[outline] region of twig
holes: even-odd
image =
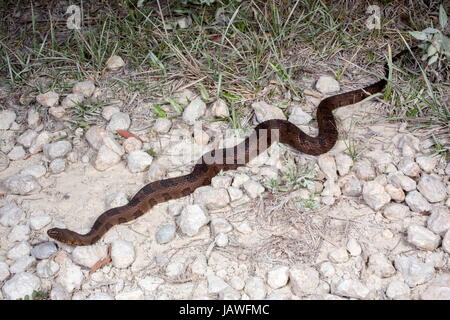
[[[96,271],[107,264],[112,261],[111,256],[111,247],[112,249],[111,243],[108,247],[108,249],[107,256],[104,258],[95,263],[91,268],[89,272],[89,274],[95,273]]]

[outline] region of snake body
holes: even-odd
[[[90,231],[86,234],[80,234],[67,229],[53,228],[48,230],[48,234],[51,238],[70,245],[79,246],[91,245],[97,242],[113,226],[134,220],[146,213],[149,209],[158,204],[169,200],[187,196],[199,187],[211,184],[211,179],[221,171],[233,170],[244,165],[269,147],[273,142],[278,141],[292,147],[301,152],[312,155],[319,155],[327,152],[334,146],[338,138],[338,133],[334,116],[332,112],[337,108],[359,102],[371,95],[382,91],[386,85],[387,80],[382,79],[363,88],[325,98],[320,103],[317,108],[318,135],[314,137],[309,136],[289,121],[275,119],[262,122],[257,125],[251,135],[238,145],[227,149],[213,150],[204,154],[198,161],[190,174],[149,183],[137,192],[128,204],[107,210],[96,219]],[[408,50],[403,50],[391,60],[396,60]],[[384,66],[385,72],[385,79],[388,76],[388,64]],[[221,160],[211,163],[210,159],[217,159]],[[258,141],[252,144],[251,141]]]

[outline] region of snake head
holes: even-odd
[[[48,236],[60,242],[70,245],[75,246],[79,246],[90,245],[99,240],[101,237],[96,237],[92,239],[89,237],[84,236],[86,235],[81,235],[73,231],[66,229],[56,228],[52,228],[47,231]]]
[[[47,231],[48,236],[58,241],[62,242],[64,241],[61,241],[63,237],[62,238],[63,229],[57,228],[52,228]]]

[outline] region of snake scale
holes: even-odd
[[[389,69],[387,62],[384,67],[385,78],[360,89],[328,97],[322,100],[317,108],[318,135],[314,137],[309,136],[289,121],[275,119],[262,122],[257,125],[251,135],[238,145],[227,149],[213,150],[204,154],[197,162],[192,172],[186,175],[153,182],[146,185],[135,194],[128,204],[107,210],[96,219],[90,231],[86,234],[80,234],[67,229],[53,228],[48,230],[48,235],[57,241],[76,246],[93,245],[113,226],[134,220],[146,213],[149,209],[157,204],[189,195],[201,186],[209,185],[212,178],[221,171],[233,170],[244,165],[249,161],[268,148],[273,142],[278,141],[292,147],[301,152],[312,155],[319,155],[327,152],[334,146],[338,138],[338,133],[334,116],[332,112],[337,108],[357,103],[369,96],[382,91],[386,85]],[[409,50],[405,49],[393,58],[392,63]],[[221,155],[219,161],[211,163],[210,159],[214,159],[217,154]],[[259,143],[249,143],[255,140]]]

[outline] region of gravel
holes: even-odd
[[[439,157],[429,156],[427,142],[405,133],[370,125],[371,130],[386,136],[385,142],[375,140],[354,159],[347,153],[345,141],[340,140],[331,152],[315,157],[292,155],[277,143],[246,166],[212,177],[211,184],[199,188],[189,197],[172,200],[154,207],[153,225],[140,221],[116,226],[98,244],[75,247],[48,241],[46,230],[51,223],[61,228],[74,223],[66,219],[83,219],[82,230],[91,222],[66,212],[74,212],[68,202],[76,200],[69,192],[55,187],[64,178],[73,179],[74,174],[88,184],[91,167],[103,171],[119,165],[107,173],[93,172],[99,180],[122,171],[115,186],[111,180],[103,180],[112,187],[96,199],[105,200],[106,208],[118,207],[128,203],[127,195],[138,189],[140,179],[154,181],[187,174],[200,153],[190,154],[192,148],[212,143],[215,147],[232,146],[244,136],[217,141],[216,134],[224,131],[224,121],[205,122],[199,127],[197,120],[229,117],[228,103],[220,99],[207,106],[201,97],[186,89],[173,97],[184,107],[183,118],[160,118],[150,122],[151,127],[144,133],[140,117],[120,111],[126,102],[113,100],[114,105],[102,108],[102,120],[87,130],[78,128],[72,136],[62,120],[51,118],[52,125],[48,126],[33,106],[25,114],[4,110],[0,119],[0,171],[5,170],[1,190],[5,195],[0,208],[0,228],[3,232],[2,243],[4,261],[0,262],[0,299],[21,298],[35,290],[48,291],[51,299],[173,299],[194,297],[200,299],[449,299],[449,279],[445,273],[450,247],[450,187],[448,181],[450,166]],[[319,255],[313,259],[296,253],[304,250],[304,239],[295,237],[295,227],[306,226],[313,239],[323,227],[323,216],[319,214],[292,215],[290,201],[276,208],[277,201],[290,196],[295,200],[314,200],[321,212],[329,212],[334,218],[327,222],[328,233]],[[61,105],[58,92],[50,92],[38,97],[46,112],[56,116],[67,116],[67,110],[90,95],[92,99],[117,98],[109,88],[96,88],[92,80],[76,83],[72,93],[62,93]],[[270,119],[288,119],[310,134],[316,131],[310,112],[319,101],[307,94],[306,103],[290,105],[286,110],[262,101],[252,103],[255,114],[254,123]],[[265,192],[268,180],[275,179],[286,182],[285,157],[295,156],[295,165],[313,164],[316,176],[307,180],[306,187],[280,194]],[[89,269],[106,257],[109,242],[112,246],[111,261],[91,275]],[[137,121],[132,128],[140,137],[118,138],[116,130],[130,130],[131,117]],[[125,65],[119,56],[109,58],[107,71],[118,70]],[[79,199],[89,212],[96,207],[89,197]],[[345,112],[336,113],[346,127],[350,119]],[[243,243],[249,248],[237,254],[232,253]],[[157,151],[155,159],[144,150]],[[276,242],[267,242],[267,235]],[[383,229],[371,228],[375,224]]]

